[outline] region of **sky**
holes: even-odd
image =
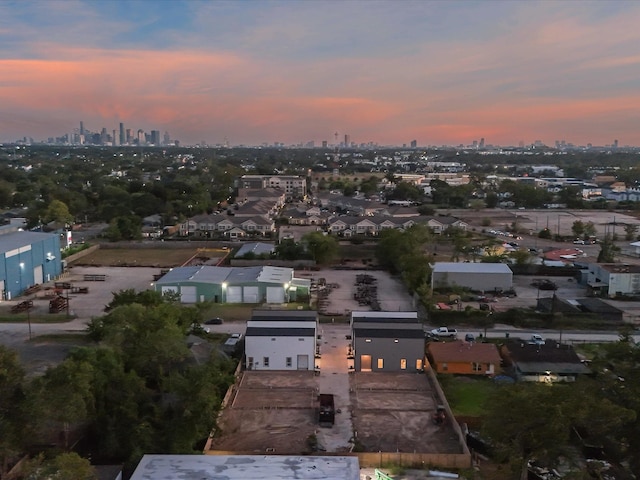
[[[640,145],[640,1],[432,0],[341,0],[257,1],[136,0],[0,0],[0,143],[30,137],[38,141],[78,130],[81,120],[89,131],[117,130],[121,121],[126,128],[167,131],[183,144],[218,143],[257,145],[276,142],[299,143],[343,140],[346,133],[355,144],[401,145],[416,140],[419,146],[469,144],[484,137],[487,144],[514,145],[540,140],[552,146],[557,139],[580,145],[607,145],[618,139],[620,145]]]

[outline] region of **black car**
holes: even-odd
[[[219,325],[223,324],[223,319],[219,318],[220,317],[216,317],[205,321],[204,324],[211,325]]]

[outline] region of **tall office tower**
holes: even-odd
[[[164,133],[164,137],[163,141],[164,145],[168,145],[172,142],[171,141],[170,137],[169,132],[165,131]]]
[[[83,121],[80,121],[80,135],[84,135],[85,134]]]
[[[145,144],[145,134],[143,130],[142,129],[138,129],[137,134],[137,140],[139,145],[141,145]]]
[[[121,122],[119,125],[119,143],[120,145],[124,145],[126,142],[124,127],[123,123]]]
[[[113,146],[115,146],[117,143],[116,131],[115,128],[112,132],[112,137],[111,141]]]
[[[478,142],[477,140],[473,140],[473,141],[472,145],[474,149],[478,148]]]
[[[479,144],[479,148],[484,148],[485,144],[485,139],[483,138],[482,137]]]
[[[410,142],[411,148],[417,148],[417,140],[413,140]]]
[[[322,148],[325,149],[328,147],[328,141],[324,140],[322,142]]]
[[[613,148],[617,149],[618,147],[618,141],[619,140],[615,139],[613,144]]]
[[[127,144],[131,144],[133,142],[132,131],[131,129],[126,129],[126,142]]]
[[[156,145],[160,145],[160,131],[156,130],[152,130],[151,133],[150,143]]]
[[[345,134],[344,137],[344,146],[346,147],[350,146],[350,136],[349,134]]]
[[[106,128],[103,127],[100,134],[100,144],[105,144],[107,141],[108,134]]]

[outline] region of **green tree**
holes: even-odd
[[[17,353],[0,344],[0,462],[0,478],[3,478],[8,469],[9,459],[21,452],[24,443],[29,417],[26,401],[27,397],[25,374],[19,362]]]
[[[585,232],[585,224],[581,220],[577,220],[575,221],[574,221],[571,228],[573,235],[577,238],[582,238]]]
[[[633,240],[636,236],[638,231],[638,225],[632,224],[626,224],[624,227],[625,234],[625,238],[628,242],[629,241]]]
[[[24,480],[98,480],[98,475],[90,461],[81,457],[74,452],[60,454],[51,459],[47,459],[41,454],[28,462],[22,469]]]
[[[68,224],[73,222],[74,218],[70,213],[67,205],[63,202],[59,200],[52,200],[46,210],[44,214],[43,222],[48,223],[52,221],[63,224]]]
[[[614,263],[616,255],[620,251],[619,247],[615,245],[612,234],[606,234],[603,239],[600,243],[600,251],[597,258],[597,263]]]
[[[283,239],[275,248],[275,254],[277,258],[284,260],[289,260],[291,261],[296,260],[303,259],[307,257],[304,246],[300,243],[295,242],[293,239]]]
[[[593,237],[596,235],[597,231],[595,224],[591,221],[589,221],[584,224],[584,233],[585,237]]]
[[[91,366],[86,364],[77,364],[69,360],[65,361],[53,368],[48,369],[44,376],[35,380],[35,391],[39,401],[38,410],[41,415],[37,415],[43,422],[52,421],[60,428],[64,435],[64,445],[65,449],[69,447],[69,432],[72,426],[89,420],[93,413],[93,398],[90,387],[93,372]]]
[[[312,232],[303,236],[302,241],[314,260],[315,261],[320,264],[327,264],[334,260],[338,252],[338,241],[333,237],[326,235],[321,232]]]
[[[568,394],[569,387],[554,384],[554,389],[546,385],[525,383],[521,383],[497,390],[487,403],[487,413],[483,428],[484,433],[494,442],[500,459],[510,462],[514,472],[519,472],[526,461],[533,458],[543,461],[552,461],[562,454],[568,444],[571,424],[563,405],[564,396]]]
[[[142,223],[140,217],[128,215],[130,216],[122,216],[114,218],[110,223],[108,228],[106,229],[105,234],[109,240],[113,241],[128,240],[136,240],[142,238]]]
[[[509,253],[509,257],[515,262],[515,264],[520,266],[530,264],[533,258],[530,252],[524,249],[518,249]]]

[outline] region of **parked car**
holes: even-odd
[[[218,317],[214,317],[216,318],[212,318],[205,321],[204,324],[211,325],[219,325],[223,324],[223,319]]]
[[[434,329],[430,331],[431,334],[437,337],[443,337],[456,338],[457,336],[457,331],[455,328],[443,327],[445,326]]]
[[[475,337],[472,333],[469,333],[465,334],[465,341],[468,342],[473,342],[475,341]]]
[[[540,334],[532,334],[530,339],[528,343],[532,345],[543,345],[547,342],[546,341]]]

